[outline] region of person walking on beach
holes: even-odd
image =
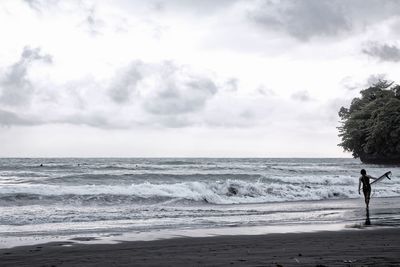
[[[362,183],[363,192],[365,200],[366,208],[368,211],[369,207],[369,203],[370,199],[371,191],[370,179],[374,180],[378,179],[366,174],[366,169],[362,169],[360,173],[361,173],[361,177],[359,179],[358,193],[360,194],[361,185]]]

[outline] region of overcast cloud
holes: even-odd
[[[351,28],[351,22],[346,17],[344,13],[343,7],[334,1],[320,0],[322,1],[264,1],[257,10],[251,13],[252,18],[259,24],[267,29],[271,29],[279,31],[283,30],[284,31],[298,39],[305,41],[309,40],[312,36],[325,36],[338,35],[339,33],[349,31]]]
[[[185,0],[111,1],[4,0],[0,4],[0,29],[4,37],[0,45],[0,141],[3,145],[0,156],[249,156],[329,156],[346,156],[337,145],[338,110],[343,105],[348,105],[361,89],[382,78],[400,82],[400,49],[398,25],[400,25],[400,3],[395,0],[223,0],[189,1]],[[25,144],[20,147],[7,144]],[[47,142],[52,138],[58,142]],[[40,143],[41,149],[34,145]]]
[[[1,110],[0,111],[0,126],[7,126],[9,127],[13,125],[28,125],[26,126],[38,124],[40,123],[32,120],[21,118],[16,114],[12,112]]]
[[[396,46],[395,45],[381,44],[374,43],[369,45],[368,48],[363,49],[363,53],[364,53],[372,57],[374,57],[382,61],[389,61],[396,62],[400,61],[400,49]]]
[[[311,38],[316,37],[340,37],[340,35],[346,35],[363,31],[369,27],[374,26],[375,22],[379,22],[398,17],[400,9],[398,2],[394,0],[353,0],[349,1],[333,0],[277,0],[265,0],[258,2],[254,9],[250,11],[249,17],[267,30],[275,30],[279,32],[285,32],[294,37],[302,41],[307,41]]]

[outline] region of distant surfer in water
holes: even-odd
[[[365,202],[367,210],[369,209],[369,203],[370,199],[371,191],[370,179],[374,180],[378,179],[366,174],[366,169],[362,169],[360,173],[361,173],[361,176],[359,180],[358,193],[360,194],[361,185],[362,183],[363,192],[365,200]]]

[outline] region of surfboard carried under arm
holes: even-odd
[[[392,174],[391,171],[389,171],[387,172],[381,176],[379,177],[375,180],[370,183],[371,185],[380,181],[384,179],[385,178],[389,179],[390,181],[391,179],[389,176]]]

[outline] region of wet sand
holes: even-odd
[[[57,242],[39,245],[19,247],[0,250],[0,266],[143,266],[321,266],[400,266],[400,228],[370,229],[357,229],[308,233],[295,233],[242,236],[221,236],[197,238],[189,238],[185,237],[152,241],[142,241],[124,242],[116,244],[79,244],[72,242]]]

